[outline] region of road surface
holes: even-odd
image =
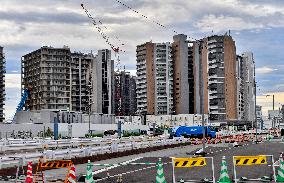
[[[219,177],[220,165],[222,157],[226,156],[229,174],[233,179],[233,156],[249,155],[247,156],[256,155],[274,155],[274,160],[278,160],[280,152],[284,152],[284,142],[274,141],[272,142],[267,142],[256,144],[244,144],[241,146],[235,147],[231,144],[224,144],[210,145],[206,148],[206,152],[208,152],[207,157],[214,157],[214,172],[217,181]],[[112,183],[116,182],[118,175],[123,173],[123,182],[132,183],[154,183],[156,174],[156,165],[126,165],[124,166],[118,166],[110,167],[107,171],[105,167],[93,167],[93,171],[97,173],[93,176],[99,183]],[[189,146],[163,150],[119,158],[102,161],[93,163],[103,164],[108,163],[115,164],[113,163],[132,162],[157,162],[159,157],[161,157],[164,164],[164,171],[167,182],[172,182],[172,169],[170,157],[189,157],[201,147],[200,145],[196,146],[193,145]],[[181,178],[187,180],[199,180],[205,178],[212,178],[211,162],[207,159],[207,166],[203,167],[185,168],[175,168],[175,177],[177,181]],[[273,171],[271,166],[263,165],[259,165],[255,166],[243,166],[237,167],[237,178],[244,176],[248,178],[259,178],[263,176],[271,176]],[[62,169],[57,170],[52,170],[46,171],[47,178],[50,177],[64,177],[66,174],[66,170]],[[86,164],[81,165],[76,165],[76,173],[77,175],[86,173]],[[268,164],[271,164],[271,158],[267,158]]]

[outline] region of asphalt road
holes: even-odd
[[[243,144],[243,146],[237,147],[233,147],[232,144],[224,144],[210,145],[206,148],[206,152],[208,152],[207,157],[214,157],[214,163],[216,182],[219,178],[220,164],[223,156],[226,156],[228,166],[229,176],[233,179],[233,156],[273,155],[275,160],[279,159],[280,152],[284,152],[284,142],[264,142],[266,143],[254,144]],[[124,166],[112,167],[108,170],[102,169],[103,167],[93,167],[93,171],[97,171],[99,172],[93,176],[98,180],[95,182],[106,183],[112,183],[117,182],[117,178],[119,174],[123,174],[122,176],[123,182],[130,183],[155,183],[156,169],[156,165],[126,165]],[[195,151],[201,148],[201,145],[195,146],[191,145],[191,146],[182,147],[146,153],[108,160],[93,163],[119,163],[127,161],[136,162],[157,162],[159,157],[161,157],[164,164],[164,171],[167,183],[173,182],[172,179],[172,169],[170,157],[191,157]],[[207,160],[207,166],[202,167],[184,168],[175,168],[175,177],[177,181],[181,178],[187,180],[199,180],[203,178],[212,178],[212,174],[211,161]],[[273,171],[271,166],[263,165],[257,165],[253,166],[241,166],[237,167],[237,178],[244,176],[248,178],[259,178],[263,176],[271,176]],[[65,176],[66,170],[62,169],[60,170],[52,170],[46,171],[47,177],[51,177],[56,176],[56,177]],[[76,165],[76,173],[77,175],[86,173],[86,164],[82,165]],[[271,164],[271,158],[267,158],[268,164]]]

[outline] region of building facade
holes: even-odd
[[[262,110],[262,106],[256,105],[256,112],[257,122],[257,126],[259,129],[263,129],[264,126],[263,121]]]
[[[70,49],[66,46],[62,48],[56,48],[44,46],[37,50],[23,56],[21,62],[21,73],[22,75],[21,80],[21,84],[22,94],[25,88],[30,88],[30,94],[26,102],[25,107],[26,110],[58,109],[62,109],[67,110],[71,108],[71,95],[70,68],[71,54]]]
[[[132,76],[130,80],[129,98],[130,100],[130,115],[133,115],[137,113],[137,101],[136,88],[136,84],[137,78],[136,76]]]
[[[92,53],[86,54],[85,54],[77,52],[71,54],[70,71],[71,69],[70,76],[72,82],[71,85],[71,105],[70,111],[75,111],[84,112],[88,113],[89,105],[91,94],[88,90],[89,84],[87,78],[87,70],[91,64],[93,61],[94,63],[94,57]]]
[[[237,91],[236,62],[236,52],[235,43],[231,36],[225,35],[214,35],[193,43],[193,63],[194,67],[195,105],[195,113],[203,113],[208,114],[211,121],[219,121],[234,120],[238,119],[237,110],[237,101],[238,95]]]
[[[137,97],[137,112],[141,114],[153,114],[157,115],[168,114],[172,114],[174,110],[173,98],[174,94],[173,85],[173,70],[172,49],[172,45],[169,43],[154,43],[149,42],[137,46],[136,52],[137,70],[137,81],[136,85]]]
[[[110,114],[114,114],[114,62],[111,58],[111,50],[105,49],[101,50],[99,50],[97,55],[95,57],[95,61],[90,65],[88,73],[89,73],[88,80],[90,81],[91,85],[91,92],[92,98],[90,101],[91,108],[91,112],[96,113]]]
[[[118,71],[120,72],[115,72],[114,80],[115,86],[114,103],[115,101],[115,115],[118,116],[125,116],[134,115],[136,111],[136,88],[135,79],[130,74],[130,72],[122,71]]]
[[[88,69],[93,63],[95,58],[92,53],[87,54],[76,52],[72,53],[68,47],[56,48],[44,46],[37,50],[23,56],[22,59],[22,93],[25,88],[29,88],[29,96],[25,104],[25,110],[41,110],[45,109],[54,110],[58,109],[60,110],[84,112],[88,112],[88,107],[91,100],[90,84],[88,78]]]
[[[250,122],[255,123],[255,65],[253,55],[254,54],[250,52],[246,52],[241,55],[242,59],[241,66],[241,76],[243,81],[242,83],[243,99],[243,104],[244,108],[243,119],[246,121]]]
[[[5,93],[5,75],[6,71],[5,64],[6,63],[5,60],[5,56],[3,51],[3,47],[0,46],[0,123],[2,123],[3,122],[5,118],[4,117],[4,109]]]
[[[148,112],[147,98],[147,94],[149,100],[154,100],[153,93],[151,93],[151,88],[154,92],[154,88],[152,82],[148,79],[149,82],[147,82],[147,78],[153,78],[153,70],[152,72],[153,64],[153,57],[154,43],[148,42],[147,43],[140,45],[137,46],[136,51],[136,62],[137,80],[136,84],[137,102],[137,112],[140,114],[147,114]],[[153,113],[153,110],[151,110],[151,113]],[[148,93],[148,88],[150,88]],[[152,95],[149,95],[149,91],[150,93]]]
[[[173,38],[172,48],[173,50],[172,55],[173,53],[174,70],[173,75],[174,73],[174,98],[175,114],[184,114],[193,113],[194,111],[193,107],[194,109],[193,80],[193,67],[191,55],[193,49],[189,49],[188,43],[187,40],[187,36],[182,34],[178,34],[180,35],[175,35]]]
[[[244,66],[243,62],[243,58],[241,56],[237,55],[236,65],[236,69],[237,85],[237,104],[238,112],[237,110],[238,116],[238,120],[241,121],[245,121],[245,117],[244,112],[245,114],[244,107],[245,109],[244,102],[245,104],[244,97],[244,85],[243,72],[244,70],[243,66]]]

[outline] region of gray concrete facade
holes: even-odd
[[[95,60],[92,65],[90,69],[92,88],[92,105],[91,109],[93,113],[113,114],[114,112],[114,62],[111,58],[111,50],[105,49],[103,50],[99,50],[97,55],[95,56]]]
[[[1,124],[4,120],[4,109],[5,93],[5,75],[6,71],[5,66],[5,56],[3,51],[3,47],[0,46],[0,122]]]

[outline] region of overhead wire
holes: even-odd
[[[139,12],[128,5],[119,0],[114,0],[117,2],[130,10],[135,13],[144,18],[157,25],[165,29],[170,29],[173,33],[178,34],[178,32],[176,30],[172,29],[171,29],[168,27],[158,22],[159,21],[152,20],[147,16]],[[200,41],[199,40],[187,35],[188,37],[189,38],[196,41]]]
[[[92,23],[105,41],[111,48],[114,52],[115,53],[116,61],[117,74],[115,74],[116,90],[116,94],[119,99],[118,106],[117,106],[119,116],[121,113],[121,96],[120,92],[121,88],[120,78],[119,74],[121,66],[120,63],[120,55],[119,57],[120,52],[125,52],[125,50],[122,50],[121,47],[119,47],[126,45],[118,38],[120,37],[116,36],[113,38],[119,41],[118,42],[120,43],[120,46],[117,46],[113,45],[115,44],[110,41],[110,36],[107,35],[104,31],[104,29],[107,30],[109,29],[103,24],[104,23],[100,20],[96,20],[89,12],[84,6],[82,3],[81,6],[85,12],[88,18],[91,19]]]
[[[109,40],[111,39],[110,36],[107,35],[103,29],[109,30],[108,29],[106,26],[104,26],[101,20],[96,21],[96,20],[89,12],[84,6],[82,3],[81,6],[85,12],[85,13],[87,16],[92,22],[93,26],[95,26],[95,27],[105,41],[111,48],[115,53],[121,52],[125,52],[125,50],[122,50],[120,46],[116,46]],[[124,46],[125,44],[120,42],[122,41],[116,36],[115,38],[119,41],[121,46]]]

